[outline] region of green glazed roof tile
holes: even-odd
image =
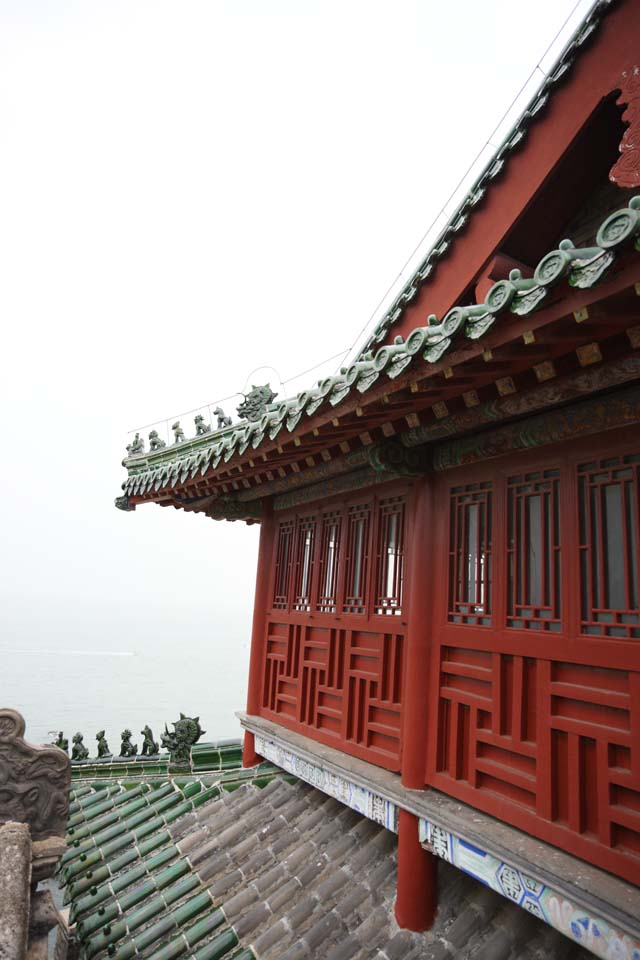
[[[238,937],[233,929],[229,928],[218,935],[214,939],[204,946],[200,947],[193,955],[196,960],[221,960],[221,958],[229,954],[232,949],[238,945]]]
[[[108,798],[99,803],[90,805],[68,818],[68,835],[72,834],[77,826],[91,822],[102,815],[112,812],[114,816],[122,815],[117,809],[134,800],[150,789],[146,784],[140,784],[130,791],[123,791],[119,793],[112,792]],[[76,831],[73,836],[78,836]]]

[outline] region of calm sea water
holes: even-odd
[[[70,743],[74,732],[81,731],[92,756],[96,753],[95,733],[104,728],[112,753],[119,753],[121,731],[126,727],[132,730],[134,742],[142,743],[139,734],[145,724],[150,725],[157,740],[166,722],[171,730],[171,722],[178,719],[180,711],[192,716],[199,716],[206,733],[204,740],[241,736],[241,729],[234,712],[245,708],[248,670],[249,643],[231,644],[223,655],[187,654],[179,645],[175,651],[149,652],[141,649],[101,650],[49,649],[37,646],[0,651],[0,705],[18,708],[27,721],[26,738],[33,743],[51,742],[51,731],[63,730]]]

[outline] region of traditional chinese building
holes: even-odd
[[[430,927],[438,901],[435,864],[442,857],[572,937],[602,956],[615,956],[613,940],[637,951],[640,867],[640,217],[640,3],[636,0],[597,2],[528,107],[350,367],[281,402],[267,386],[253,389],[234,424],[220,416],[216,430],[200,418],[190,439],[176,423],[170,447],[153,435],[149,452],[139,437],[129,449],[120,509],[155,502],[214,518],[261,524],[245,729],[245,763],[268,759],[398,834],[397,920],[412,931]]]

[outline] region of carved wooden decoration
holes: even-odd
[[[621,92],[617,101],[618,105],[628,105],[621,118],[627,125],[619,147],[621,155],[609,173],[609,179],[621,188],[632,188],[640,186],[640,66],[635,65],[622,72],[620,87]]]
[[[29,824],[32,840],[41,840],[54,836],[64,836],[68,812],[71,774],[70,760],[61,749],[51,746],[37,746],[27,743],[23,738],[25,727],[25,720],[18,712],[11,709],[0,709],[0,823],[15,821]]]

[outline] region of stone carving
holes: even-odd
[[[180,421],[176,421],[172,426],[172,430],[174,434],[174,443],[182,443],[185,439],[185,435],[183,430],[180,425]]]
[[[137,755],[138,749],[137,745],[131,742],[132,732],[128,729],[122,730],[121,739],[121,746],[120,757],[132,757]]]
[[[150,451],[154,451],[162,449],[166,446],[165,441],[160,438],[158,434],[157,430],[152,430],[149,434]]]
[[[191,747],[195,744],[206,731],[202,730],[199,721],[199,717],[191,718],[180,712],[180,720],[173,722],[174,732],[169,732],[165,723],[165,731],[161,736],[162,746],[169,751],[171,763],[189,763]]]
[[[620,157],[610,171],[608,178],[620,188],[631,188],[640,186],[640,66],[635,65],[623,71],[620,84],[620,95],[616,102],[621,106],[626,104],[627,108],[622,115],[622,119],[627,126],[619,146]]]
[[[70,761],[63,751],[53,746],[35,746],[26,742],[23,738],[25,727],[24,719],[18,712],[10,709],[0,709],[0,823],[11,821],[29,824],[32,840],[43,840],[53,836],[64,836],[68,811],[70,779]]]
[[[59,731],[56,739],[52,745],[62,750],[68,754],[68,739],[63,736],[63,731]]]
[[[141,756],[156,756],[159,752],[159,747],[157,742],[153,738],[153,734],[151,728],[146,724],[141,732],[144,737],[142,747]]]
[[[196,430],[196,436],[199,436],[207,434],[211,432],[211,426],[205,422],[204,418],[202,414],[198,414],[194,419]]]
[[[111,757],[112,755],[109,749],[108,744],[105,738],[105,731],[103,730],[96,733],[96,738],[98,745],[98,758],[102,759],[103,758]]]
[[[72,759],[74,761],[81,761],[86,760],[89,756],[89,752],[83,741],[83,737],[82,733],[78,732],[73,736]]]
[[[231,417],[225,415],[224,411],[219,405],[214,409],[213,413],[217,420],[217,429],[220,430],[224,428],[228,427],[232,425]]]
[[[246,395],[244,395],[244,400],[237,408],[237,412],[240,417],[252,421],[256,421],[261,419],[270,403],[276,398],[278,394],[273,392],[269,384],[259,386],[252,385],[251,391]]]
[[[143,437],[142,439],[139,433],[136,433],[134,439],[131,444],[128,444],[126,448],[128,455],[134,455],[144,452],[145,446]]]

